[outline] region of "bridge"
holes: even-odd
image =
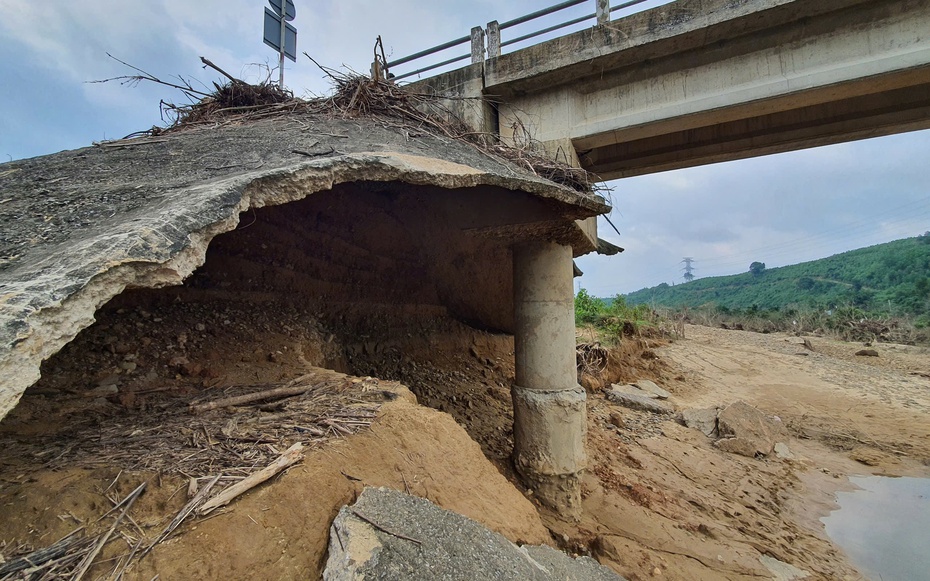
[[[537,147],[608,180],[921,129],[930,128],[930,0],[680,0],[613,20],[613,12],[644,3],[637,0],[611,7],[609,0],[595,0],[593,14],[512,38],[501,38],[504,31],[592,0],[571,0],[513,20],[474,28],[470,35],[392,62],[376,59],[372,74],[393,74],[398,81],[467,59],[471,64],[415,82],[412,89],[444,96],[444,104],[474,131],[491,134],[516,146]],[[572,508],[580,502],[579,475],[584,468],[584,396],[577,391],[574,358],[560,356],[571,352],[574,338],[570,288],[550,286],[538,292],[516,284],[516,378],[514,386],[514,465],[549,505]],[[515,279],[544,286],[560,272],[568,273],[569,250],[553,245],[530,258],[515,254]],[[588,19],[593,26],[505,54],[501,49]],[[470,53],[407,72],[400,68],[461,44],[470,45]],[[576,255],[597,248],[596,223],[592,218],[575,223],[588,242],[572,246]]]
[[[471,35],[435,48],[471,43],[471,64],[413,83],[418,90],[431,90],[450,98],[449,105],[476,131],[495,133],[508,142],[538,141],[545,149],[607,180],[922,129],[930,126],[930,0],[682,0],[612,20],[612,12],[643,2],[638,0],[611,7],[608,0],[596,0],[591,27],[503,55],[500,47],[560,28],[555,26],[513,39],[502,39],[500,31],[590,0],[563,3],[512,21],[473,28]],[[432,49],[387,64],[392,71],[436,51]],[[446,61],[396,78],[421,73],[450,62]],[[459,100],[481,96],[486,101]]]

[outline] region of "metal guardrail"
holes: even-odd
[[[611,13],[643,3],[648,0],[629,0],[615,6],[610,6],[610,0],[594,0],[596,7],[595,12],[503,41],[501,37],[501,31],[589,2],[593,0],[569,0],[502,23],[495,21],[488,23],[486,28],[472,27],[471,34],[398,59],[382,63],[375,63],[375,67],[383,68],[385,74],[393,68],[470,42],[471,53],[458,56],[392,77],[395,81],[421,74],[470,58],[472,63],[482,62],[487,58],[500,57],[502,48],[534,38],[571,26],[595,19],[598,26],[608,24]]]

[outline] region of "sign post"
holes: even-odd
[[[279,51],[279,85],[283,90],[284,84],[284,61],[286,56],[296,63],[296,51],[297,29],[286,23],[296,17],[296,8],[292,0],[269,0],[269,3],[274,10],[265,9],[264,34],[264,43]]]

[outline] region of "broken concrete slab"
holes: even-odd
[[[401,184],[428,189],[429,193],[454,189],[472,193],[494,189],[549,209],[529,219],[500,223],[489,219],[483,206],[464,227],[478,236],[524,239],[543,238],[570,245],[590,243],[575,222],[609,210],[602,198],[560,186],[485,153],[465,143],[419,130],[416,137],[400,128],[389,128],[375,121],[329,119],[304,113],[295,115],[199,130],[171,132],[155,138],[124,140],[52,155],[0,164],[0,187],[10,199],[0,206],[0,221],[6,226],[0,236],[0,359],[0,419],[17,403],[24,390],[39,378],[40,365],[94,321],[94,311],[127,288],[155,288],[179,284],[204,262],[207,247],[216,236],[236,229],[243,213],[251,209],[291,203],[345,184]]]
[[[631,384],[611,384],[611,389],[618,392],[654,399],[658,399],[657,395],[647,392],[646,392]]]
[[[718,431],[722,439],[717,441],[715,445],[722,450],[749,457],[766,456],[772,453],[775,443],[785,432],[783,425],[756,408],[742,401],[737,401],[718,413]]]
[[[632,384],[635,387],[660,399],[667,399],[672,396],[668,391],[664,390],[655,383],[649,380],[639,380]]]
[[[718,433],[717,419],[719,408],[707,408],[705,409],[686,409],[681,412],[682,422],[685,426],[699,431],[709,437],[715,437]]]
[[[461,515],[439,508],[427,500],[385,488],[365,488],[354,505],[343,507],[332,524],[327,565],[323,575],[325,581],[370,581],[386,579],[402,579],[412,581],[431,581],[439,579],[475,579],[516,580],[623,581],[620,577],[588,557],[573,558],[548,546],[516,546],[504,537]]]
[[[674,407],[669,404],[647,396],[628,393],[619,390],[611,389],[605,393],[606,398],[613,403],[632,409],[659,414],[671,414],[675,411]]]

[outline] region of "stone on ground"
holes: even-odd
[[[611,384],[611,389],[623,393],[656,399],[659,399],[656,395],[642,390],[631,384]]]
[[[547,546],[516,546],[504,537],[461,515],[439,508],[428,501],[386,488],[365,488],[354,505],[343,507],[332,524],[327,565],[323,575],[325,581],[360,581],[390,579],[402,579],[412,581],[490,579],[501,580],[523,580],[624,581],[620,577],[588,557],[573,558]]]
[[[671,395],[669,392],[663,389],[653,382],[648,380],[639,380],[633,384],[636,388],[653,395],[660,399],[668,399]]]
[[[759,455],[766,456],[772,453],[775,443],[784,432],[783,426],[756,408],[742,401],[737,401],[718,413],[718,432],[723,439],[717,441],[714,445],[725,451],[749,457],[754,457]]]
[[[759,559],[774,575],[774,581],[792,581],[809,577],[810,573],[763,554]]]
[[[706,409],[688,409],[682,411],[682,420],[685,426],[699,431],[709,437],[715,437],[718,431],[717,424],[718,408],[708,408]]]
[[[674,413],[674,409],[671,405],[646,396],[628,393],[614,389],[606,391],[606,398],[610,401],[614,403],[628,408],[660,414],[669,414]]]
[[[796,459],[794,455],[786,444],[782,442],[779,442],[774,445],[774,451],[777,458],[785,460],[789,460]]]

